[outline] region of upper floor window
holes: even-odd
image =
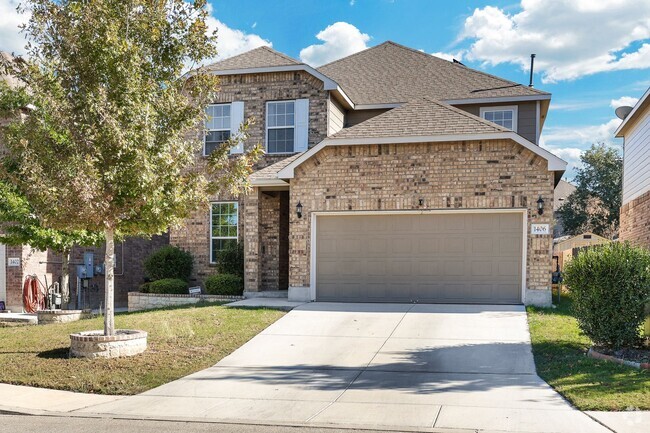
[[[295,101],[274,101],[267,103],[267,119],[266,123],[267,129],[267,153],[293,153],[295,150],[294,142],[295,138]]]
[[[517,131],[517,106],[495,106],[493,107],[480,107],[480,113],[481,117],[489,121],[514,131]]]
[[[244,101],[234,101],[230,103],[216,104],[207,105],[206,110],[206,135],[204,145],[204,155],[208,155],[230,138],[232,134],[237,134],[241,125],[244,120]],[[230,153],[242,153],[244,149],[243,141],[235,144],[235,146],[231,148]]]
[[[229,139],[231,134],[231,104],[215,104],[213,105],[209,105],[206,109],[207,114],[206,125],[206,134],[204,148],[204,155],[209,155],[223,143]]]

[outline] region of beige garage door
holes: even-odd
[[[374,215],[318,216],[316,227],[316,298],[320,301],[372,302],[489,303],[521,303],[523,216],[519,213],[443,213],[419,215],[409,214]]]

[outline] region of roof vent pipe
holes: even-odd
[[[533,87],[533,80],[534,64],[534,60],[536,56],[536,54],[532,54],[530,55],[531,59],[530,68],[530,72],[529,87]]]

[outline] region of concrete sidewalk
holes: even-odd
[[[136,396],[79,410],[74,413],[140,417],[280,423],[298,425],[323,425],[386,429],[411,429],[426,431],[450,429],[525,432],[607,433],[611,431],[570,405],[536,375],[524,307],[518,306],[368,304],[343,304],[311,303],[296,308],[215,366]]]
[[[57,413],[66,413],[92,406],[113,402],[126,398],[123,396],[112,396],[80,393],[24,386],[19,386],[0,383],[0,411],[22,413],[42,413],[46,412]]]

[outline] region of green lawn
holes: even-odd
[[[585,355],[591,344],[590,340],[581,332],[570,310],[571,300],[569,296],[565,296],[558,307],[545,309],[532,307],[527,308],[534,355],[538,374],[554,388],[581,410],[623,410],[634,408],[650,411],[650,372],[632,368],[605,361],[601,361],[590,358]]]
[[[128,358],[87,360],[83,359],[68,359],[69,333],[103,328],[103,318],[97,318],[62,324],[0,328],[0,382],[83,392],[110,394],[136,394],[213,365],[236,349],[286,313],[264,309],[233,309],[213,304],[211,305],[120,314],[116,315],[117,328],[141,329],[148,332],[148,350],[143,354]]]

